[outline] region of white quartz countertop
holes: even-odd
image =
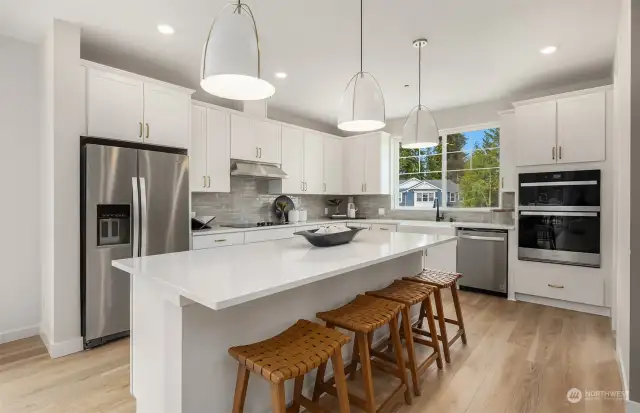
[[[229,233],[253,231],[270,230],[282,228],[290,228],[318,225],[325,225],[343,223],[349,222],[365,224],[384,224],[408,226],[442,227],[453,228],[466,228],[483,229],[506,230],[514,230],[516,225],[470,222],[427,221],[415,220],[372,219],[346,219],[342,220],[320,219],[279,226],[244,228],[234,228],[215,226],[211,229],[194,231],[193,236],[211,235]]]
[[[402,233],[376,231],[359,233],[350,244],[326,248],[313,247],[302,237],[283,240],[183,252],[113,261],[113,266],[135,276],[150,277],[182,296],[212,309],[218,310],[237,305],[396,258],[455,240],[455,236]]]

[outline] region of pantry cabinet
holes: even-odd
[[[194,91],[104,66],[90,62],[82,61],[86,69],[86,104],[87,134],[91,136],[183,148],[187,148],[189,141],[191,95]]]
[[[515,159],[517,150],[515,140],[516,136],[515,129],[515,110],[500,112],[500,188],[502,192],[515,192],[517,185],[517,181],[516,164]]]
[[[231,158],[241,160],[278,164],[281,162],[280,125],[264,120],[253,119],[242,115],[231,114]]]
[[[607,99],[606,94],[609,87],[593,89],[528,101],[515,103],[516,165],[521,166],[575,163],[584,162],[599,162],[605,160]]]
[[[369,134],[356,136],[345,139],[343,169],[346,180],[346,193],[351,194],[389,194],[391,183],[391,144],[389,134],[382,132],[377,132]]]
[[[230,192],[230,123],[229,114],[223,111],[199,105],[193,105],[191,109],[192,122],[191,129],[191,141],[189,150],[190,162],[190,186],[192,192]]]

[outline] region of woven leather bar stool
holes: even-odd
[[[419,375],[423,374],[429,366],[436,362],[439,369],[443,368],[442,358],[440,352],[440,347],[436,339],[430,339],[437,336],[437,332],[431,302],[431,296],[436,288],[431,286],[403,280],[396,280],[389,286],[380,290],[368,292],[365,294],[398,302],[404,304],[401,327],[406,341],[408,357],[407,367],[411,371],[414,393],[418,397],[421,393],[418,380]],[[411,317],[411,307],[419,303],[425,308],[428,325],[428,331],[412,326]],[[416,360],[414,342],[434,349],[432,353],[418,366]],[[377,357],[384,359],[387,355],[378,351],[385,347],[387,343],[383,343],[371,352]],[[414,336],[414,334],[427,336],[429,340]]]
[[[356,339],[354,343],[352,361],[346,368],[345,372],[353,375],[357,368],[358,363],[362,365],[365,399],[349,393],[349,401],[355,405],[369,413],[385,410],[400,392],[404,392],[404,399],[407,404],[412,404],[412,397],[409,389],[398,325],[398,317],[405,304],[364,295],[358,295],[354,300],[340,308],[325,312],[317,313],[317,317],[326,322],[327,328],[334,328],[338,327],[355,333]],[[376,411],[372,372],[373,367],[400,378],[401,383]],[[395,356],[394,364],[389,364],[386,360],[372,359],[371,347],[374,331],[389,324]],[[324,392],[336,395],[336,390],[333,386],[335,380],[324,381],[325,368],[319,367],[313,399],[316,402]]]
[[[230,348],[228,353],[239,361],[233,408],[232,413],[243,413],[250,372],[254,372],[269,381],[271,386],[272,412],[277,413],[298,413],[301,406],[313,412],[327,412],[316,403],[302,396],[304,374],[316,368],[324,370],[330,358],[334,367],[336,388],[341,413],[349,413],[350,409],[341,350],[342,346],[350,341],[349,337],[337,331],[306,320],[299,320],[297,323],[277,336],[258,343]],[[293,399],[292,407],[286,408],[284,384],[287,379],[295,379]]]
[[[467,344],[467,341],[462,312],[458,295],[457,282],[462,275],[455,273],[431,269],[426,269],[419,274],[413,277],[405,277],[405,280],[421,283],[436,287],[434,293],[436,304],[436,320],[438,320],[440,331],[438,338],[442,342],[445,359],[448,364],[451,360],[450,355],[450,346],[461,337],[463,344]],[[451,290],[456,316],[456,320],[445,317],[442,302],[441,290],[447,288]],[[458,326],[458,330],[451,340],[448,339],[446,323],[452,324]],[[420,317],[417,323],[421,328],[424,319],[425,313],[421,308]]]

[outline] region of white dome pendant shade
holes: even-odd
[[[401,147],[410,149],[434,147],[439,144],[439,130],[435,119],[431,112],[426,106],[421,104],[421,49],[427,45],[427,39],[418,39],[413,42],[413,46],[418,48],[418,73],[419,77],[418,86],[418,105],[413,108],[409,113],[404,123]]]
[[[274,86],[260,78],[260,52],[258,34],[254,18],[249,6],[239,2],[227,4],[214,19],[203,51],[200,86],[210,94],[224,98],[236,100],[261,100],[272,96],[275,92]]]
[[[342,130],[350,132],[365,132],[374,131],[383,128],[386,123],[385,103],[383,94],[379,84],[372,74],[368,72],[364,72],[362,68],[362,40],[363,42],[362,11],[363,5],[362,0],[360,2],[360,71],[353,76],[347,85],[343,94],[338,115],[338,123],[337,127]]]

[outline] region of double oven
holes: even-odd
[[[601,247],[601,170],[584,170],[580,171],[569,171],[519,174],[518,211],[518,259],[590,267],[600,267],[601,263],[600,251]]]

